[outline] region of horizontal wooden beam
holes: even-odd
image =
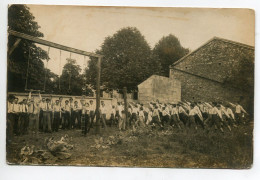
[[[94,53],[88,52],[81,50],[73,48],[56,43],[49,41],[34,37],[26,34],[11,30],[8,30],[9,35],[11,35],[15,36],[19,38],[25,39],[33,42],[39,44],[54,48],[69,52],[86,56],[95,57],[99,58],[104,56],[100,55]]]

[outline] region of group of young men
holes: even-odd
[[[140,127],[151,126],[152,128],[170,126],[174,128],[182,129],[185,128],[198,130],[198,128],[207,129],[212,128],[217,129],[223,132],[225,128],[231,131],[233,127],[236,127],[240,124],[246,122],[244,117],[247,113],[240,104],[225,103],[227,104],[212,102],[195,102],[161,103],[158,101],[154,101],[144,105],[140,103],[128,103],[126,107],[123,102],[117,102],[117,105],[107,105],[101,100],[101,105],[99,110],[101,123],[105,130],[107,129],[107,125],[113,126],[117,126],[119,130],[134,129]],[[37,137],[39,132],[48,132],[59,131],[59,129],[81,129],[83,134],[88,133],[96,120],[95,106],[92,100],[88,101],[86,99],[74,100],[71,98],[63,102],[63,97],[59,97],[59,100],[53,101],[51,97],[49,98],[42,98],[39,92],[39,100],[34,100],[30,92],[28,98],[19,102],[18,98],[12,95],[8,96],[8,104],[7,129],[9,136],[16,135],[21,135],[29,133],[35,133]],[[125,109],[127,106],[127,112]]]

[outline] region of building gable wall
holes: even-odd
[[[198,50],[196,52],[192,53],[175,65],[173,67],[197,75],[220,82],[224,82],[227,77],[232,73],[232,69],[238,67],[239,62],[243,61],[244,58],[248,58],[254,60],[254,49],[246,46],[242,46],[238,44],[232,43],[227,42],[229,41],[223,41],[218,39],[214,39],[209,42]],[[170,77],[175,75],[170,73]]]

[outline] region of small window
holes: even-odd
[[[185,67],[186,70],[188,67]]]
[[[220,61],[218,64],[221,65]]]

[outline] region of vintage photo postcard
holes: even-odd
[[[253,163],[254,96],[255,12],[249,9],[179,8],[115,7],[36,5],[9,4],[8,9],[7,93],[6,146],[6,160],[8,165],[56,165],[91,166],[142,167],[198,168],[218,168],[241,169],[251,168]]]

